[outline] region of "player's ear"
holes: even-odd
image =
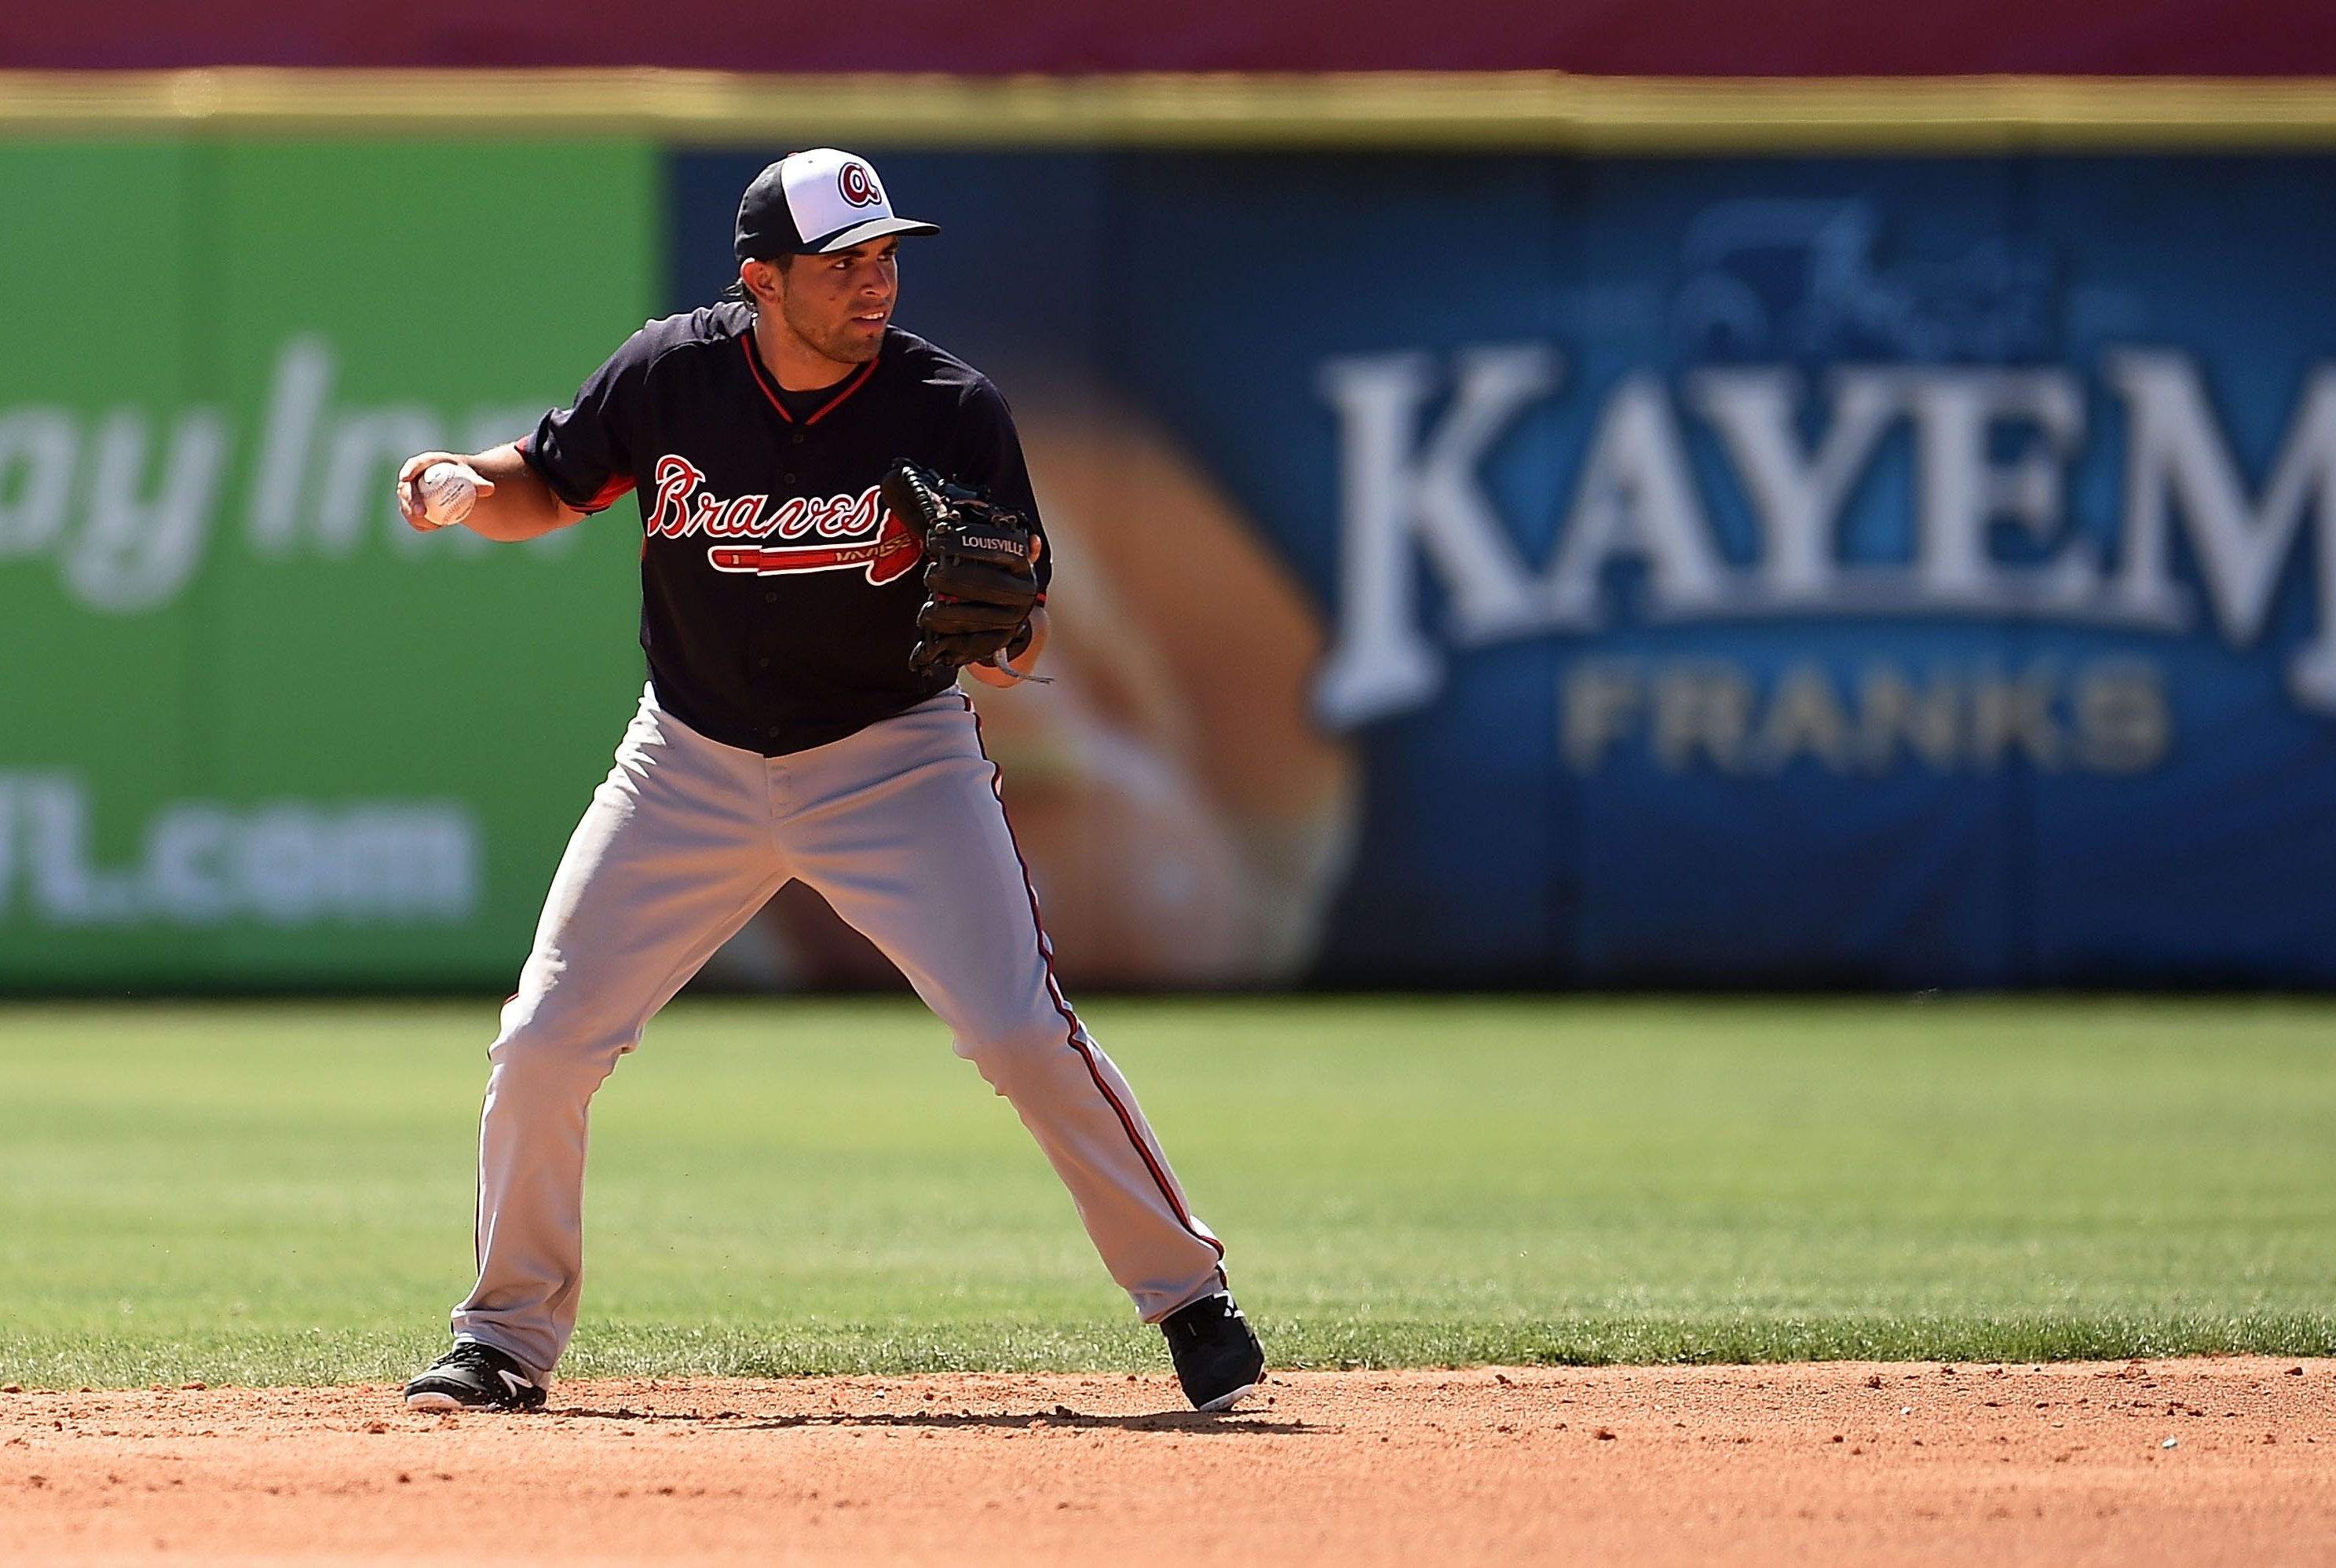
[[[758,302],[775,299],[782,291],[780,268],[768,262],[757,259],[749,259],[740,263],[740,280],[748,298]]]

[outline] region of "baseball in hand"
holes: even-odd
[[[442,461],[427,467],[420,477],[418,485],[423,519],[434,529],[461,523],[469,515],[476,501],[481,477],[465,464]]]

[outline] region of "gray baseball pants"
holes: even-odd
[[[666,714],[648,691],[558,868],[516,995],[502,1009],[481,1125],[476,1287],[451,1316],[455,1336],[500,1349],[546,1379],[573,1334],[582,1274],[581,1207],[589,1101],[655,1013],[789,879],[803,879],[891,959],[954,1035],[955,1047],[1012,1105],[1065,1183],[1107,1269],[1148,1322],[1222,1287],[1221,1245],[1193,1215],[1124,1078],[1081,1025],[1052,975],[1051,953],[969,703],[951,691],[830,745],[774,759],[713,742]]]

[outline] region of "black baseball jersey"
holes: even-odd
[[[1006,402],[984,375],[935,346],[899,328],[887,329],[878,357],[819,394],[783,392],[755,354],[751,306],[727,302],[646,325],[582,385],[573,407],[550,413],[519,447],[531,467],[566,504],[592,512],[637,490],[644,524],[642,639],[659,704],[694,730],[728,745],[775,756],[832,742],[948,688],[952,672],[912,673],[916,611],[924,599],[919,541],[880,500],[882,475],[903,456],[989,493],[998,503],[1038,520],[1024,459]],[[1037,565],[1042,591],[1052,573],[1049,552]]]

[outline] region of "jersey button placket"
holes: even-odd
[[[789,814],[791,804],[790,797],[793,780],[784,757],[764,758],[768,822],[774,844],[779,842],[779,826]]]

